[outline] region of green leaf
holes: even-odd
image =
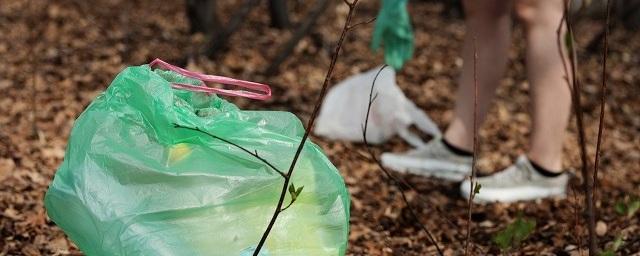
[[[294,184],[292,183],[291,183],[288,189],[289,193],[291,197],[291,200],[294,201],[297,199],[296,189]]]
[[[477,183],[476,182],[474,189],[474,193],[473,191],[474,195],[475,195],[479,193],[482,186],[481,184]]]
[[[296,191],[296,195],[299,196],[301,193],[304,187],[305,186],[303,186],[299,187]]]
[[[627,216],[630,217],[634,216],[637,211],[640,210],[640,200],[632,200],[634,201],[630,202],[627,208]]]
[[[614,242],[611,248],[613,251],[617,251],[622,246],[623,242],[622,236],[620,235],[618,235],[614,241]]]
[[[512,236],[513,236],[510,230],[504,230],[500,232],[493,238],[494,243],[496,243],[501,250],[506,250],[510,248],[512,243]]]
[[[514,248],[519,246],[529,235],[533,233],[536,225],[536,221],[522,218],[520,213],[517,218],[514,222],[510,224],[503,230],[499,232],[494,236],[493,241],[497,244],[500,249],[505,250]]]
[[[613,251],[610,249],[603,251],[598,254],[598,256],[616,256],[614,251]]]
[[[599,253],[598,256],[615,256],[616,254],[615,252],[622,246],[623,242],[622,236],[618,235],[611,246],[605,250]]]
[[[631,217],[635,215],[638,210],[640,210],[640,199],[632,199],[627,205],[625,202],[621,201],[617,202],[614,206],[614,210],[619,214],[622,215],[626,215],[627,217]]]
[[[624,202],[620,201],[615,204],[614,208],[617,213],[621,215],[626,215],[627,211],[627,208]]]

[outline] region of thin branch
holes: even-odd
[[[607,0],[606,5],[606,19],[605,23],[604,36],[604,44],[602,52],[602,59],[603,63],[602,70],[601,99],[600,106],[600,110],[599,123],[596,148],[593,178],[593,186],[594,202],[597,194],[597,189],[598,173],[600,158],[601,145],[604,129],[605,106],[607,85],[606,82],[606,76],[608,49],[608,37],[610,25],[610,13],[611,11],[610,0]]]
[[[211,133],[203,130],[197,127],[191,127],[183,126],[178,124],[174,124],[174,128],[186,129],[200,132],[218,140],[222,141],[235,147],[253,156],[271,168],[279,174],[284,178],[286,179],[287,177],[284,172],[283,172],[276,167],[268,161],[262,157],[258,155],[257,149],[252,152],[252,151],[241,146],[240,145],[218,136]]]
[[[462,228],[448,217],[444,210],[437,206],[438,205],[433,205],[427,200],[423,194],[410,183],[401,177],[396,176],[391,173],[393,172],[388,172],[391,180],[401,189],[408,190],[412,190],[417,193],[416,195],[416,199],[423,203],[428,207],[437,212],[439,218],[443,219],[454,229],[451,229],[455,234],[460,236],[464,236],[460,230],[462,230]],[[465,241],[457,237],[452,237],[460,244],[460,248],[464,247]],[[476,244],[472,244],[477,250],[483,251],[483,248]],[[366,158],[367,160],[376,162],[370,155],[369,158]],[[373,95],[373,102],[377,98],[378,94]],[[488,252],[482,252],[481,255],[486,255]]]
[[[574,226],[577,227],[573,230],[577,233],[576,237],[579,255],[581,256],[583,255],[582,246],[582,239],[580,230],[579,215],[580,209],[579,200],[577,196],[576,190],[573,184],[570,185],[570,186],[573,198],[573,202],[572,207],[574,211]]]
[[[473,39],[474,47],[474,57],[473,61],[474,81],[474,98],[473,121],[473,151],[472,166],[472,170],[470,178],[470,188],[468,204],[467,234],[466,238],[465,255],[468,255],[469,251],[469,246],[471,242],[471,231],[472,221],[471,217],[472,211],[473,201],[475,194],[475,188],[476,184],[475,180],[476,172],[477,150],[478,140],[477,136],[478,134],[477,120],[478,110],[478,95],[477,62],[478,55],[477,52],[476,38],[475,35]]]
[[[580,80],[577,73],[577,57],[573,29],[573,22],[569,12],[571,0],[565,0],[564,11],[564,16],[567,27],[567,32],[570,38],[569,51],[572,64],[570,68],[571,68],[573,90],[571,90],[573,102],[573,107],[576,117],[576,121],[578,129],[578,133],[581,157],[581,171],[583,178],[583,191],[585,194],[585,202],[587,210],[587,224],[589,236],[589,255],[592,256],[597,254],[597,239],[595,231],[595,221],[593,195],[593,182],[592,177],[589,172],[586,148],[585,130],[583,123],[583,112],[581,102],[580,88],[581,88]]]
[[[370,156],[384,174],[397,185],[399,189],[398,189],[407,208],[412,216],[422,229],[427,235],[430,241],[436,248],[439,254],[440,255],[444,255],[437,242],[434,238],[432,234],[420,220],[411,204],[409,202],[402,188],[402,184],[407,184],[390,173],[381,163],[374,153],[368,142],[366,134],[367,134],[368,123],[369,119],[370,111],[374,101],[377,94],[373,94],[375,83],[379,75],[383,69],[387,67],[387,65],[383,65],[376,74],[372,83],[369,96],[368,106],[366,114],[365,121],[362,129],[362,133],[364,144]]]
[[[371,23],[375,21],[377,17],[372,17],[371,19],[354,24],[348,27],[348,30],[351,30],[357,27],[362,25],[366,25]]]
[[[334,68],[345,38],[353,16],[358,0],[353,0],[353,2],[349,2],[345,0],[345,2],[349,7],[349,11],[339,39],[336,45],[335,51],[321,88],[320,93],[316,101],[313,111],[309,120],[304,134],[296,151],[286,175],[278,202],[270,221],[259,242],[252,256],[257,256],[264,245],[281,211],[283,205],[290,179],[294,171],[297,162],[314,125],[321,107],[332,77]]]
[[[296,200],[291,200],[288,205],[287,205],[280,210],[280,212],[282,212],[289,208],[295,201]]]
[[[566,4],[567,6],[566,0],[565,1],[565,11],[564,11],[556,32],[557,38],[557,44],[559,56],[561,59],[565,76],[564,78],[570,91],[573,91],[572,82],[569,71],[568,65],[564,51],[563,40],[565,37],[563,33],[563,25],[567,26],[566,25],[566,18],[568,14]],[[582,248],[582,238],[580,233],[579,224],[579,210],[578,199],[573,185],[571,185],[571,189],[574,199],[574,224],[576,227],[574,230],[578,245],[579,255],[583,255]]]

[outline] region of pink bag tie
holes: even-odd
[[[196,79],[201,81],[202,85],[198,86],[189,84],[179,83],[171,83],[172,88],[197,92],[212,93],[221,95],[246,97],[247,98],[259,100],[266,100],[271,98],[271,89],[268,85],[254,82],[235,79],[227,77],[203,74],[187,70],[170,64],[160,59],[157,58],[148,64],[151,67],[157,66],[180,74],[186,77]],[[233,85],[242,88],[248,89],[253,91],[241,90],[234,90],[210,87],[206,86],[206,82],[220,83],[226,85]]]

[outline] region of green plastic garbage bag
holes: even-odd
[[[400,70],[406,61],[410,60],[414,51],[414,37],[409,14],[407,10],[407,4],[408,0],[382,0],[382,5],[377,17],[371,43],[371,48],[377,52],[382,42],[384,49],[384,56],[385,62],[396,70]]]
[[[274,211],[284,180],[279,174],[251,155],[232,145],[203,133],[215,135],[255,152],[281,170],[287,170],[304,131],[301,122],[292,113],[272,111],[245,111],[209,92],[201,81],[187,77],[194,74],[183,70],[187,76],[168,70],[143,65],[125,69],[117,76],[108,89],[94,100],[76,121],[71,133],[64,161],[59,168],[45,196],[45,204],[49,217],[88,255],[245,255],[257,245]],[[349,198],[343,179],[318,146],[307,141],[291,181],[297,186],[304,188],[293,205],[281,213],[260,255],[344,255],[347,243],[349,216]],[[215,89],[217,93],[258,98],[263,97],[253,92]],[[291,200],[288,194],[284,204]]]

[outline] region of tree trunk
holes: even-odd
[[[221,27],[219,19],[216,10],[216,0],[186,0],[186,9],[187,17],[189,21],[189,27],[191,33],[199,33],[210,34],[217,30]]]
[[[211,33],[207,33],[209,42],[205,51],[205,55],[211,58],[215,57],[219,52],[227,47],[227,43],[232,34],[235,32],[246,18],[250,11],[260,3],[260,0],[245,0],[245,2],[237,11],[233,13],[230,20],[224,27],[224,29],[215,30]]]
[[[269,0],[269,9],[271,18],[271,22],[272,26],[278,28],[282,29],[290,26],[290,22],[289,20],[287,4],[286,0]]]

